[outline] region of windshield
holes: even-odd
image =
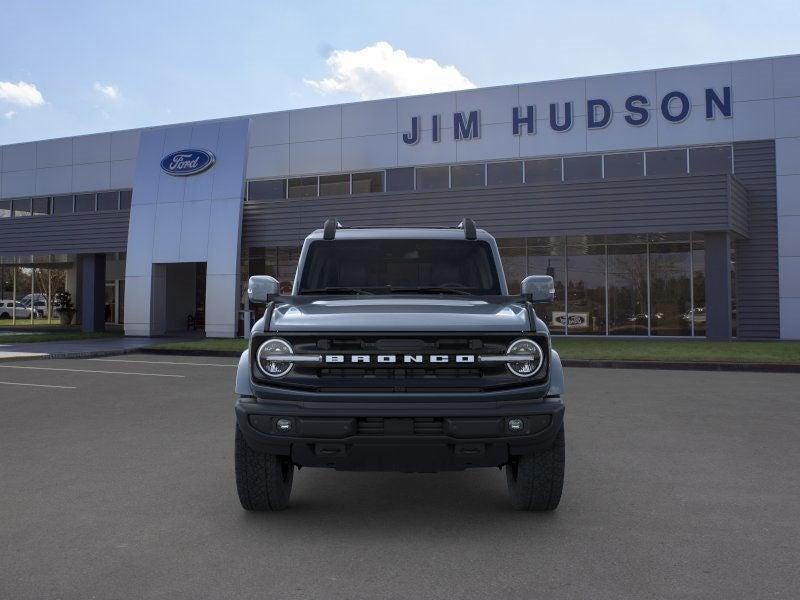
[[[308,249],[298,290],[298,294],[351,293],[377,294],[408,293],[499,295],[501,291],[498,275],[490,245],[483,241],[475,241],[444,239],[373,239],[369,240],[323,240],[312,242]]]

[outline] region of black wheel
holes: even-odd
[[[11,317],[9,313],[7,312],[2,312],[4,313],[0,313],[0,319],[10,319]]]
[[[506,466],[507,483],[512,504],[516,510],[541,511],[551,511],[557,509],[562,493],[565,462],[565,440],[563,424],[551,448],[528,455],[516,457]]]
[[[288,457],[258,452],[248,446],[237,424],[235,439],[235,466],[237,490],[242,507],[247,510],[256,511],[270,511],[281,510],[287,507],[289,502],[293,480],[294,467]]]

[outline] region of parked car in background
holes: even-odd
[[[20,299],[20,301],[26,308],[30,309],[33,300],[34,318],[43,318],[47,315],[48,309],[47,297],[46,294],[40,293],[28,294]]]
[[[18,319],[29,319],[31,315],[30,309],[24,306],[21,301],[7,300],[2,300],[0,303],[0,319],[11,319],[15,317]]]

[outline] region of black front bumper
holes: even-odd
[[[423,403],[383,402],[312,402],[292,403],[240,397],[236,404],[237,423],[248,444],[258,451],[290,456],[295,464],[350,470],[427,472],[504,465],[511,456],[525,454],[549,447],[563,423],[564,405],[558,398],[508,402],[484,401]],[[512,433],[508,426],[508,418],[520,418],[524,424],[522,431]],[[282,417],[291,423],[291,431],[280,431],[277,422]]]

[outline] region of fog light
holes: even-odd
[[[514,432],[519,432],[523,430],[524,426],[524,421],[519,418],[510,418],[507,422],[508,430]]]
[[[280,432],[287,432],[291,431],[293,427],[293,423],[291,419],[287,418],[280,418],[275,421],[276,429]]]

